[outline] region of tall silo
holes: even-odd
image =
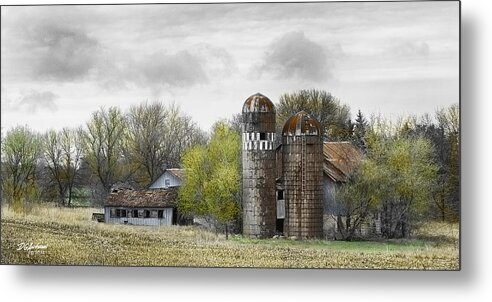
[[[299,239],[312,238],[318,238],[322,237],[323,227],[323,206],[322,202],[323,194],[322,180],[323,166],[323,148],[321,136],[321,126],[317,120],[305,112],[301,111],[288,119],[283,128],[282,137],[283,159],[282,159],[284,183],[285,190],[284,195],[286,211],[284,225],[284,234],[289,237],[295,237]]]
[[[242,111],[242,189],[243,223],[243,234],[246,236],[263,238],[273,236],[276,226],[276,187],[275,178],[276,174],[275,165],[275,146],[274,148],[276,115],[273,103],[264,95],[258,93],[249,97],[244,103]]]

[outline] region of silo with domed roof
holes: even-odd
[[[276,171],[275,162],[276,156],[274,143],[275,139],[275,129],[276,117],[275,108],[272,102],[264,95],[258,93],[249,97],[244,103],[242,110],[242,197],[243,223],[243,235],[250,237],[264,238],[273,236],[276,228],[276,182],[275,184]]]
[[[317,120],[304,111],[301,111],[288,119],[283,128],[282,133],[282,143],[283,153],[282,160],[284,184],[285,213],[284,230],[284,234],[288,237],[295,237],[298,239],[317,238],[321,238],[323,234],[323,188],[322,184],[323,178],[323,145],[321,135],[321,126]]]

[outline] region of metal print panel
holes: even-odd
[[[11,6],[1,7],[1,190],[1,264],[131,266],[296,268],[448,270],[460,270],[460,122],[459,91],[460,3],[456,1],[423,1],[415,2],[341,2]]]

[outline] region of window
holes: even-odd
[[[127,211],[124,209],[116,209],[115,211],[115,215],[111,217],[115,217],[119,218],[123,217],[127,217]]]
[[[260,140],[265,140],[266,138],[266,133],[260,133]]]
[[[138,217],[138,210],[133,210],[133,212],[132,216],[134,217]]]
[[[145,214],[145,218],[150,218],[150,211],[149,210],[145,210],[144,212]]]
[[[283,200],[284,198],[284,191],[282,190],[278,190],[277,193],[277,200]]]
[[[158,210],[158,218],[163,218],[163,210]]]
[[[166,187],[170,186],[170,179],[166,178],[165,181],[165,185]]]

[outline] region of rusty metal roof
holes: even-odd
[[[324,173],[334,181],[343,182],[347,182],[351,174],[353,174],[363,159],[363,153],[355,146],[350,142],[324,142],[323,147],[324,162],[323,167]]]
[[[137,208],[144,207],[175,207],[177,199],[177,189],[169,189],[167,190],[147,190],[143,191],[129,190],[121,190],[117,192],[110,194],[105,203],[105,206],[116,206]]]
[[[256,93],[248,98],[244,103],[242,111],[243,113],[250,112],[271,112],[275,113],[275,107],[271,100],[265,96],[259,93]]]
[[[176,177],[182,180],[183,180],[184,173],[184,169],[174,168],[170,168],[165,170],[168,171]]]
[[[308,113],[304,111],[300,111],[288,119],[283,128],[282,135],[286,136],[309,135],[321,135],[321,126],[319,122],[315,118],[311,117]]]

